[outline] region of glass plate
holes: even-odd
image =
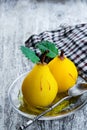
[[[30,70],[28,71],[25,73],[24,73],[17,78],[12,84],[9,89],[8,95],[10,102],[15,110],[20,114],[25,117],[32,119],[36,116],[36,114],[32,114],[30,113],[24,112],[21,110],[19,108],[21,104],[21,103],[18,97],[19,93],[21,90],[22,83],[25,77]],[[81,96],[77,96],[79,97],[74,98],[74,102],[71,102],[69,105],[62,109],[62,111],[58,112],[56,112],[56,114],[51,113],[53,114],[51,115],[52,114],[44,116],[39,119],[40,120],[50,120],[59,119],[67,116],[75,112],[85,105],[87,101],[87,93],[86,93]],[[77,82],[81,82],[84,81],[81,77],[79,77]]]

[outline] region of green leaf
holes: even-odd
[[[53,58],[57,56],[58,54],[58,48],[56,48],[55,44],[48,41],[44,41],[40,42],[35,46],[40,49],[43,54],[46,50],[49,50],[49,54],[48,52],[47,55],[48,57]]]
[[[34,63],[38,63],[40,60],[38,56],[36,56],[35,52],[28,48],[23,46],[21,46],[21,50],[24,55]]]

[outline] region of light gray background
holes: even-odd
[[[33,34],[37,34],[43,31],[48,30],[53,30],[57,29],[60,25],[73,25],[83,23],[87,23],[87,4],[86,0],[0,0],[0,130],[16,130],[15,126],[18,124],[22,124],[22,123],[27,121],[28,119],[23,117],[14,111],[10,104],[9,103],[7,95],[9,87],[14,80],[16,78],[21,74],[27,70],[27,68],[33,67],[32,66],[32,65],[21,53],[19,49],[21,45],[23,45],[25,40],[31,35]],[[62,119],[61,120],[47,121],[38,121],[29,127],[27,130],[86,130],[87,128],[87,105],[73,115]]]

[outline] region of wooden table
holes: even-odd
[[[27,121],[28,119],[23,117],[17,113],[15,111],[10,104],[8,98],[8,90],[13,81],[21,74],[27,70],[27,67],[32,67],[32,64],[22,55],[20,50],[20,46],[24,44],[24,42],[29,36],[33,34],[37,34],[46,30],[53,30],[57,29],[59,25],[73,25],[81,23],[86,23],[87,21],[87,4],[86,0],[78,0],[76,3],[76,0],[69,0],[71,1],[65,0],[0,0],[0,130],[16,130],[16,126],[21,124]],[[25,130],[86,130],[87,128],[87,106],[86,104],[83,108],[74,114],[68,117],[62,118],[64,119],[49,121],[38,121],[36,122],[28,128]]]

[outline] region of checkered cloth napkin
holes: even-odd
[[[87,77],[87,24],[81,24],[79,25],[63,27],[59,27],[57,30],[51,31],[47,31],[43,32],[38,35],[33,35],[30,37],[29,38],[25,43],[26,46],[29,47],[33,47],[31,48],[36,49],[35,46],[38,42],[45,40],[47,40],[53,42],[57,46],[59,50],[63,49],[65,53],[65,55],[73,61],[74,61],[74,62],[78,68],[79,72],[79,74],[83,75],[83,77]]]

